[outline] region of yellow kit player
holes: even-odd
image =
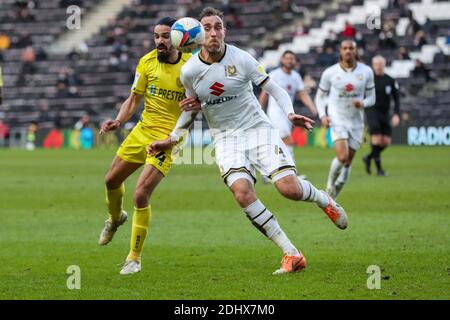
[[[167,17],[160,20],[154,28],[154,38],[156,49],[141,58],[137,67],[134,81],[130,95],[122,105],[115,120],[110,119],[104,122],[101,127],[100,134],[117,129],[128,120],[134,114],[142,96],[145,95],[144,109],[140,120],[119,148],[108,172],[105,177],[106,191],[106,200],[109,216],[100,235],[99,244],[106,245],[111,241],[118,227],[124,223],[128,217],[126,212],[122,210],[124,191],[124,180],[144,164],[144,168],[138,180],[134,196],[134,210],[129,253],[120,273],[125,275],[141,271],[141,255],[152,213],[149,203],[149,199],[153,191],[159,183],[168,173],[172,164],[171,150],[160,152],[153,156],[147,155],[147,146],[155,140],[165,139],[173,129],[181,113],[180,102],[196,105],[198,102],[191,98],[185,99],[185,91],[180,80],[181,68],[192,54],[182,54],[173,47],[170,41],[171,26],[177,21],[171,17]]]

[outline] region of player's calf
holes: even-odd
[[[315,202],[318,206],[322,208],[327,206],[328,202],[327,198],[322,195],[317,188],[308,181],[300,178],[292,171],[292,174],[282,178],[275,183],[278,190],[281,194],[287,198],[298,201]]]
[[[303,200],[303,193],[301,188],[296,180],[296,177],[297,176],[293,175],[288,178],[283,179],[283,181],[279,181],[275,183],[277,189],[280,193],[280,194],[289,199],[292,200],[298,201]]]

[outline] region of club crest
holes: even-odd
[[[235,66],[234,65],[230,65],[228,66],[227,67],[227,72],[229,76],[233,76],[237,74],[237,70]]]

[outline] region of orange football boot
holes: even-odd
[[[305,258],[301,253],[298,255],[289,255],[285,254],[281,262],[281,268],[272,273],[275,275],[281,274],[288,273],[300,272],[302,269],[306,268],[307,263]]]
[[[324,212],[338,228],[342,229],[346,229],[348,225],[348,219],[344,209],[334,200],[328,195],[327,196],[329,200],[329,203],[326,207],[321,209],[324,211]],[[326,194],[324,191],[320,191],[322,192]]]

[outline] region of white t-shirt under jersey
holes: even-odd
[[[202,60],[198,53],[192,56],[182,68],[181,73],[181,80],[186,90],[186,95],[192,97],[197,96],[201,103],[202,111],[215,138],[219,133],[226,131],[228,135],[234,131],[260,127],[272,128],[270,121],[262,110],[259,102],[253,92],[252,84],[261,85],[267,80],[268,76],[259,62],[246,52],[234,46],[226,44],[225,53],[220,61],[210,64]]]
[[[360,128],[364,127],[364,112],[363,108],[358,109],[353,106],[352,101],[356,99],[362,101],[368,91],[373,90],[374,86],[374,77],[372,69],[368,66],[362,63],[358,62],[355,68],[347,71],[343,69],[339,63],[327,68],[323,73],[319,85],[319,90],[329,93],[327,100],[328,114],[331,120],[331,126],[340,126],[352,128]]]

